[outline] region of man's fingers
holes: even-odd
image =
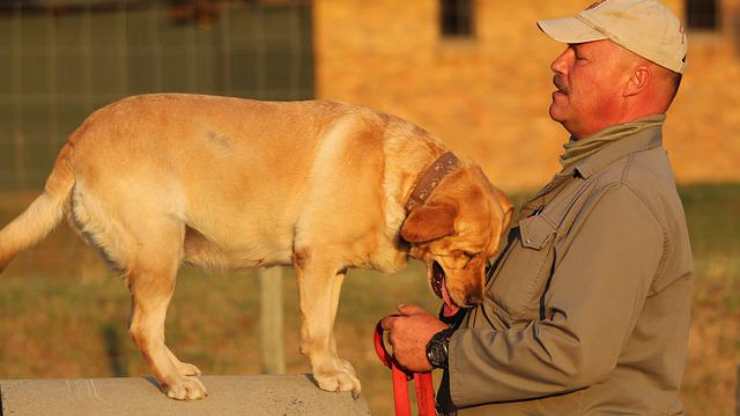
[[[394,315],[390,315],[386,317],[381,321],[381,325],[388,334],[388,340],[391,346],[394,347],[396,336],[395,332],[393,330],[394,326],[399,318],[402,316],[396,314]]]
[[[399,316],[398,314],[391,314],[393,315],[389,315],[382,319],[381,324],[382,328],[387,331],[393,330],[392,329],[393,325],[395,321]]]
[[[417,305],[411,304],[400,304],[402,305],[398,305],[398,309],[401,314],[406,315],[424,314],[428,313],[426,310],[421,307]]]

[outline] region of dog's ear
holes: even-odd
[[[400,233],[403,239],[411,243],[419,243],[429,241],[454,234],[454,222],[457,215],[457,207],[449,203],[441,202],[433,202],[413,209],[405,220],[401,228]]]
[[[492,223],[497,225],[497,229],[492,234],[492,238],[489,245],[488,251],[491,256],[500,249],[500,244],[511,223],[513,214],[513,206],[507,195],[497,188],[491,186],[495,200],[501,211],[492,211],[493,217],[494,217]]]

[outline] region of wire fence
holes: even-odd
[[[313,96],[313,66],[311,7],[309,1],[123,0],[68,0],[58,1],[0,0],[0,159],[0,191],[41,187],[63,141],[93,110],[124,96],[163,91],[216,94],[278,100],[305,99]]]

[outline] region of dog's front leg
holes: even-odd
[[[294,258],[294,266],[297,272],[300,295],[300,307],[302,316],[301,343],[301,352],[309,357],[312,367],[313,375],[321,389],[329,391],[352,391],[355,396],[360,393],[361,386],[354,369],[349,362],[338,357],[333,331],[341,287],[347,270],[338,262],[327,259],[309,250],[302,250],[297,252]]]

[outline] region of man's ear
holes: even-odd
[[[624,97],[632,96],[636,95],[643,91],[651,81],[652,74],[649,67],[646,65],[638,65],[628,80],[624,93]]]
[[[403,239],[411,243],[419,243],[429,241],[454,234],[454,222],[458,211],[456,206],[445,202],[432,202],[430,203],[413,209],[403,223],[400,232]]]

